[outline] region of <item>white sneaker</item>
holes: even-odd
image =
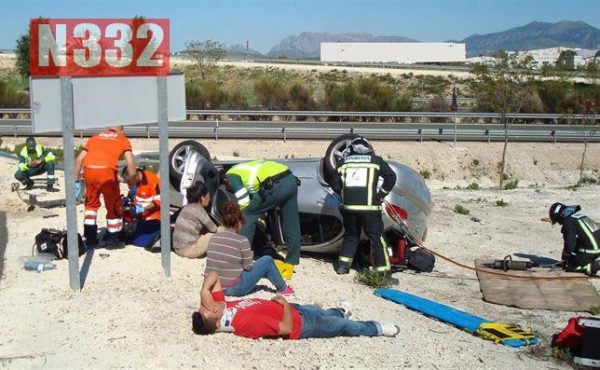
[[[338,308],[342,311],[344,318],[349,319],[352,315],[351,307],[349,302],[346,300],[340,300],[338,304]]]
[[[390,337],[394,337],[399,334],[400,330],[400,329],[397,325],[385,323],[380,323],[381,329],[381,335],[384,336]]]

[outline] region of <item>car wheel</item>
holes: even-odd
[[[210,153],[203,145],[193,140],[186,140],[176,145],[171,151],[169,155],[169,172],[171,184],[178,190],[182,176],[186,160],[192,151],[195,151],[205,158],[210,160]]]
[[[327,184],[331,184],[331,181],[335,175],[336,167],[339,160],[341,158],[344,151],[349,145],[353,139],[359,137],[359,135],[353,134],[343,134],[333,139],[328,147],[326,151],[325,156],[322,162],[323,170],[323,178]]]

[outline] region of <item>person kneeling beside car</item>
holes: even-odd
[[[122,171],[121,176],[123,181],[127,183],[132,183],[129,188],[129,193],[126,200],[129,204],[124,207],[126,214],[136,219],[135,228],[127,238],[128,242],[136,246],[147,248],[151,248],[160,238],[160,178],[152,172],[143,168],[136,168],[135,180],[130,181],[126,166]]]
[[[194,333],[200,335],[212,334],[218,332],[228,332],[240,336],[254,339],[261,338],[277,338],[290,339],[313,338],[327,338],[341,336],[396,336],[399,332],[399,327],[392,324],[385,324],[375,321],[357,321],[349,320],[351,313],[348,307],[333,308],[325,310],[313,305],[306,305],[290,304],[281,296],[276,296],[269,300],[255,298],[233,301],[225,301],[217,272],[211,271],[205,277],[201,290],[201,305],[198,311],[192,314],[192,328]]]

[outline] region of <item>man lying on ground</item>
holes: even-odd
[[[348,319],[351,315],[350,308],[346,307],[334,308],[325,310],[313,305],[304,305],[290,304],[281,296],[276,296],[270,300],[255,298],[232,301],[225,301],[217,272],[211,271],[205,277],[201,290],[201,305],[198,311],[192,314],[192,328],[195,334],[203,335],[218,332],[230,332],[236,335],[249,338],[279,338],[289,339],[312,338],[325,338],[341,336],[396,336],[399,332],[398,326],[391,324],[386,324],[375,321],[353,321]]]

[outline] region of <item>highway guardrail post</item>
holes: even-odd
[[[488,129],[485,130],[485,134],[487,137],[487,142],[490,143],[491,141],[491,137],[490,130]]]
[[[218,141],[218,132],[219,124],[218,117],[215,122],[215,126],[214,130],[215,134],[215,141]]]
[[[551,132],[551,136],[555,137],[554,138],[554,144],[558,143],[557,142],[557,135],[558,137],[556,130],[552,130]]]
[[[283,139],[284,142],[288,141],[286,139],[286,130],[284,126],[282,129]]]
[[[418,129],[418,133],[421,144],[423,142],[422,129]]]
[[[146,130],[147,138],[150,139],[150,126],[146,126]]]

